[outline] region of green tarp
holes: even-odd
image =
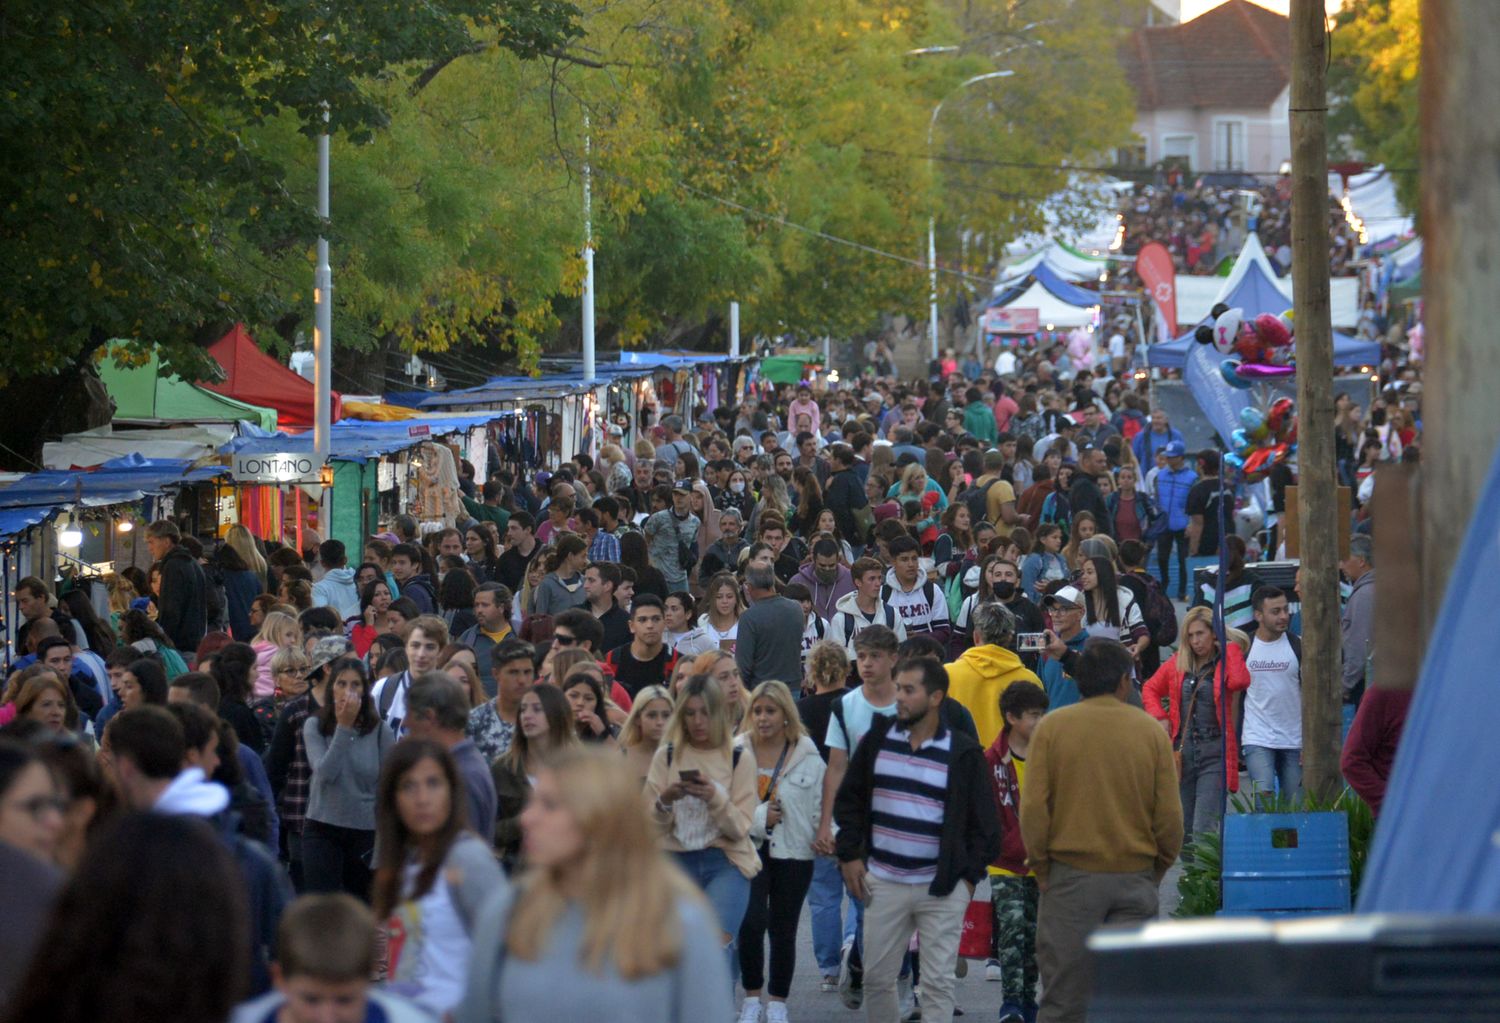
[[[1419,270],[1415,275],[1391,286],[1389,293],[1391,300],[1395,302],[1403,302],[1417,299],[1422,296],[1422,274]]]
[[[759,376],[774,383],[784,383],[795,384],[803,379],[805,367],[809,365],[821,365],[821,358],[810,356],[778,355],[762,359],[759,364]]]
[[[163,375],[157,354],[153,348],[149,361],[139,367],[119,367],[108,353],[100,362],[98,372],[116,405],[115,418],[193,421],[230,421],[247,420],[272,433],[278,428],[276,410],[256,406],[214,393],[174,375]]]

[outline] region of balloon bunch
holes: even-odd
[[[1293,362],[1295,353],[1291,311],[1279,316],[1261,314],[1247,321],[1241,309],[1235,308],[1217,312],[1212,326],[1200,326],[1195,336],[1200,343],[1211,344],[1223,355],[1231,357],[1220,362],[1220,371],[1226,383],[1238,389],[1247,389],[1258,381],[1289,376],[1295,373]]]
[[[1297,448],[1297,421],[1292,400],[1284,397],[1274,400],[1266,410],[1251,405],[1240,412],[1241,427],[1232,433],[1233,450],[1225,455],[1226,464],[1242,473],[1246,482],[1256,482],[1262,478],[1276,465],[1290,458]]]

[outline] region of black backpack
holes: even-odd
[[[1142,617],[1149,631],[1151,644],[1157,647],[1172,646],[1178,639],[1178,626],[1175,606],[1167,596],[1158,581],[1153,576],[1134,573],[1129,577],[1141,583],[1145,591],[1145,598],[1141,605]]]
[[[980,521],[988,521],[987,514],[987,496],[990,490],[999,480],[994,478],[982,486],[976,485],[970,486],[957,497],[970,510],[971,522],[975,527]]]

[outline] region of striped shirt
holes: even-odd
[[[883,740],[876,757],[871,808],[871,833],[868,869],[875,877],[895,883],[928,885],[934,881],[937,871],[951,748],[951,734],[942,726],[915,751],[911,748],[909,731],[894,724]]]

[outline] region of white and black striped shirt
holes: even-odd
[[[951,733],[940,724],[936,734],[913,751],[908,730],[894,724],[882,741],[876,757],[871,805],[871,832],[868,870],[877,877],[895,883],[928,885],[936,878],[951,750]]]

